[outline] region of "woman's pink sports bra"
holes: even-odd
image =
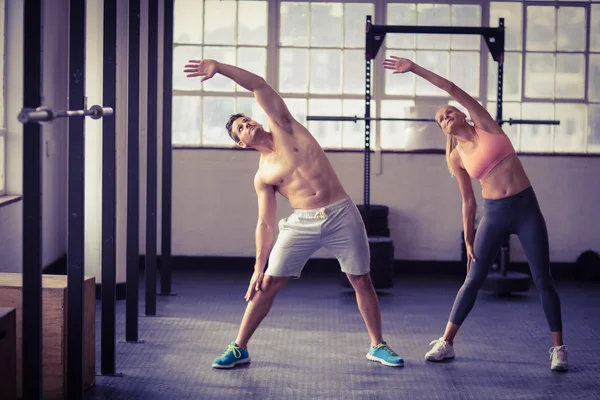
[[[507,157],[515,153],[514,147],[507,135],[499,133],[495,134],[490,133],[479,128],[474,127],[478,137],[477,142],[477,146],[472,153],[466,154],[460,145],[457,145],[458,153],[466,170],[470,176],[478,180],[483,178],[499,163]]]

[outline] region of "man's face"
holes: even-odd
[[[240,117],[235,120],[232,126],[232,131],[238,136],[239,140],[238,144],[242,147],[252,146],[251,145],[256,142],[263,130],[262,125],[248,117]]]

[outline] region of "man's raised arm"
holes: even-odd
[[[207,59],[205,60],[190,60],[184,71],[188,77],[197,77],[202,76],[202,82],[212,77],[216,72],[229,78],[247,90],[253,92],[254,96],[269,118],[275,123],[287,131],[291,131],[291,123],[293,119],[288,109],[280,95],[261,77],[244,69],[212,60]]]

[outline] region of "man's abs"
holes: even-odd
[[[294,209],[308,209],[319,208],[347,197],[346,193],[338,177],[324,152],[316,142],[314,143],[296,143],[288,149],[287,145],[284,150],[279,150],[277,154],[264,160],[261,164],[259,173],[265,182],[276,187],[280,194],[286,198]]]

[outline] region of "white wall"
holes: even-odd
[[[215,150],[181,150],[174,151],[173,254],[192,256],[254,256],[254,232],[257,211],[256,200],[252,182],[258,159],[258,153],[253,151]],[[459,260],[462,225],[460,196],[456,180],[449,177],[443,155],[403,154],[383,154],[372,159],[371,204],[384,204],[390,207],[390,226],[394,242],[396,259],[411,260]],[[582,251],[590,248],[600,252],[600,181],[596,178],[600,167],[600,158],[522,156],[522,161],[530,177],[548,225],[551,247],[551,262],[573,262]],[[363,199],[363,153],[328,153],[330,158],[350,196],[359,204]],[[510,256],[515,262],[525,260],[517,240],[513,239]],[[285,199],[278,195],[278,219],[287,215],[291,210]],[[314,257],[330,257],[330,253],[321,250]],[[475,181],[480,209],[482,204],[479,186]]]

